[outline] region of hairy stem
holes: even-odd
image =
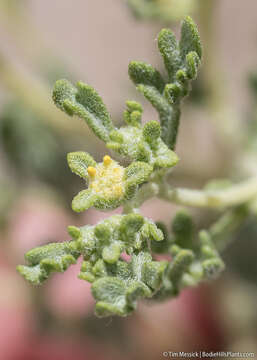
[[[209,208],[223,208],[240,205],[252,201],[257,195],[257,177],[254,177],[223,190],[197,190],[182,188],[171,188],[166,184],[162,184],[151,182],[142,186],[134,199],[124,206],[124,212],[127,213],[133,211],[132,209],[138,208],[147,200],[158,195],[162,199],[177,204],[187,206]]]
[[[239,205],[249,201],[257,195],[257,177],[254,177],[238,184],[232,186],[227,189],[219,190],[195,190],[179,188],[173,189],[169,188],[166,186],[160,189],[160,197],[166,200],[182,205],[199,207],[220,208]]]

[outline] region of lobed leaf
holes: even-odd
[[[175,75],[177,71],[180,67],[181,65],[181,61],[178,44],[175,36],[171,30],[167,29],[162,29],[158,36],[158,44],[159,50],[163,58],[164,63],[168,74],[169,76],[169,81],[174,81]]]
[[[18,272],[25,277],[25,279],[32,283],[36,285],[40,284],[47,279],[52,272],[64,272],[71,264],[75,264],[79,255],[79,253],[76,246],[76,242],[70,241],[71,242],[58,243],[54,243],[39,247],[29,251],[25,256],[28,266],[24,266],[20,265],[17,268]]]
[[[185,60],[188,53],[193,52],[191,51],[196,52],[200,60],[202,56],[202,47],[198,30],[196,25],[191,18],[192,17],[186,16],[188,17],[185,17],[182,23],[181,34],[181,38],[179,43],[180,53],[183,60]]]
[[[68,154],[67,157],[68,164],[72,172],[79,176],[83,178],[86,178],[87,174],[87,168],[90,166],[96,166],[96,163],[94,159],[87,153],[85,152],[79,151],[77,152],[73,152]]]
[[[84,119],[93,131],[101,140],[106,141],[109,139],[109,132],[114,128],[109,114],[101,98],[98,94],[92,87],[79,81],[75,87],[66,80],[58,80],[54,86],[53,95],[53,99],[57,107],[58,107],[69,115],[76,115]]]
[[[95,203],[97,199],[97,195],[92,193],[90,189],[80,191],[73,199],[72,202],[72,209],[76,212],[81,212],[86,210],[93,206],[94,206]]]
[[[133,82],[137,85],[141,84],[151,86],[155,88],[160,92],[162,92],[165,84],[164,80],[162,78],[161,74],[149,64],[142,62],[136,61],[132,61],[129,65],[128,72],[130,77]]]
[[[180,107],[182,99],[187,96],[190,90],[190,81],[196,78],[197,72],[202,54],[201,43],[197,28],[193,21],[190,17],[186,17],[182,23],[181,36],[180,42],[178,43],[173,33],[168,29],[161,30],[158,37],[158,46],[168,74],[168,81],[163,80],[158,71],[148,64],[134,61],[129,64],[129,73],[131,80],[136,84],[137,88],[158,112],[161,126],[161,137],[164,143],[172,150],[174,149],[178,131],[180,115]],[[144,154],[143,158],[149,158]],[[121,147],[117,145],[117,150]]]

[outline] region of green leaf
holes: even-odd
[[[80,239],[81,235],[81,232],[79,228],[75,226],[68,226],[67,230],[68,230],[69,235],[71,236],[73,240],[77,240]]]
[[[162,236],[162,241],[157,237],[155,236],[152,238],[151,245],[152,252],[155,253],[159,254],[160,253],[168,253],[168,249],[171,244],[169,235],[168,230],[165,224],[161,222],[156,222],[156,225],[155,225],[158,231],[161,232]]]
[[[143,136],[146,141],[152,145],[156,145],[157,141],[161,134],[161,129],[160,124],[156,121],[153,120],[146,123],[143,129]]]
[[[161,229],[157,227],[155,223],[149,220],[144,226],[143,232],[144,236],[145,236],[151,240],[153,240],[157,242],[160,242],[164,240],[164,235]]]
[[[137,237],[138,239],[140,229],[141,229],[144,223],[144,217],[139,214],[129,214],[122,218],[120,225],[120,237],[124,243],[128,245],[129,246],[133,246],[135,243]]]
[[[193,236],[194,226],[191,215],[185,210],[181,210],[176,213],[176,214],[173,220],[172,225],[172,229],[174,236],[175,243],[181,247],[185,248],[190,249],[193,247]]]
[[[136,61],[132,61],[129,65],[129,70],[128,68],[129,75],[132,81],[137,85],[141,84],[151,86],[155,88],[160,92],[162,92],[165,84],[163,79],[162,78],[160,73],[149,64],[142,62]]]
[[[172,262],[169,265],[167,269],[167,275],[173,284],[176,285],[178,284],[182,276],[188,269],[194,258],[194,255],[192,251],[183,249],[178,252],[178,253],[174,258]]]
[[[200,60],[202,56],[202,47],[198,30],[196,25],[191,18],[192,17],[186,16],[188,17],[185,17],[182,23],[181,33],[181,37],[179,45],[181,55],[183,60],[185,60],[188,53],[192,52],[193,50],[198,56]]]
[[[164,272],[167,266],[168,262],[166,261],[153,261],[145,263],[143,270],[143,279],[146,284],[151,288],[155,290],[156,290],[161,287]]]
[[[101,244],[106,245],[104,244],[109,244],[112,238],[112,234],[110,226],[110,224],[106,222],[102,222],[102,223],[96,225],[94,229],[94,234],[98,239]]]
[[[97,302],[96,305],[96,314],[101,317],[105,316],[116,315],[125,316],[135,309],[137,300],[142,297],[147,298],[151,297],[153,293],[152,289],[157,289],[160,285],[163,274],[166,266],[166,262],[159,262],[152,261],[152,256],[148,253],[142,252],[137,255],[133,255],[129,264],[120,261],[115,265],[107,265],[107,269],[108,275],[101,278],[93,282],[92,287],[92,293]]]
[[[46,272],[39,266],[41,265],[30,266],[18,265],[17,268],[17,270],[26,280],[35,285],[39,285],[48,278],[48,276]]]
[[[89,166],[93,166],[93,168],[96,164],[95,160],[87,153],[85,152],[80,151],[78,152],[73,152],[68,154],[67,157],[68,164],[72,172],[79,176],[83,178],[87,178],[87,169]]]
[[[52,97],[54,102],[56,106],[66,113],[71,116],[73,115],[73,111],[69,111],[69,109],[65,107],[65,101],[68,100],[72,101],[75,98],[77,90],[76,89],[70,82],[64,79],[63,79],[56,81],[53,91]]]
[[[196,52],[192,51],[186,55],[186,69],[187,75],[190,80],[194,80],[196,78],[198,69],[200,64],[200,60]]]
[[[203,261],[202,265],[205,278],[209,280],[216,279],[225,268],[225,266],[223,262],[220,258],[211,258],[213,259],[208,259],[204,261]]]
[[[37,285],[41,284],[43,281],[47,279],[52,272],[64,272],[71,264],[75,264],[78,257],[79,253],[77,249],[76,242],[70,241],[71,242],[54,243],[39,247],[29,251],[25,256],[28,266],[24,266],[20,265],[17,268],[18,272],[25,277],[25,279],[34,284]]]
[[[126,182],[125,187],[126,196],[129,200],[134,194],[136,190],[137,186],[147,181],[153,170],[153,167],[144,162],[140,162],[138,161],[139,162],[134,162],[127,167],[125,171],[125,178]]]
[[[95,201],[97,200],[97,196],[95,194],[94,195],[90,189],[80,191],[73,199],[72,202],[72,209],[76,212],[81,212],[86,210],[92,206],[94,206]]]
[[[98,94],[92,87],[81,82],[77,82],[76,88],[66,80],[58,80],[55,85],[53,92],[53,99],[56,105],[70,116],[76,115],[84,119],[93,131],[101,140],[106,141],[109,139],[109,132],[114,129],[110,116],[101,98]]]
[[[129,101],[126,101],[127,108],[130,113],[134,112],[132,111],[137,111],[141,113],[143,112],[143,108],[141,104],[135,101],[127,100]]]
[[[168,73],[168,81],[164,81],[157,70],[154,69],[151,65],[140,62],[131,62],[129,66],[129,74],[132,81],[136,84],[137,88],[158,112],[161,126],[161,137],[164,143],[172,150],[174,150],[177,136],[181,111],[180,110],[181,100],[190,92],[190,81],[196,78],[197,72],[200,62],[202,51],[199,34],[196,26],[190,17],[186,17],[182,24],[181,37],[179,45],[173,33],[168,29],[161,30],[158,37],[158,46]],[[142,152],[142,159],[147,159],[147,155]],[[117,145],[115,149],[120,149],[123,147]]]
[[[113,277],[104,277],[94,282],[91,287],[92,293],[97,302],[95,310],[97,315],[100,317],[106,316],[113,315],[113,314],[122,316],[127,315],[126,300],[125,296],[126,290],[126,282],[121,279]]]
[[[162,29],[158,36],[158,44],[159,50],[163,58],[165,66],[169,76],[169,80],[174,82],[176,72],[180,68],[181,64],[181,60],[179,52],[178,44],[175,36],[171,30],[167,29]]]
[[[119,244],[115,243],[112,244],[106,247],[104,247],[102,254],[103,260],[111,264],[116,263],[120,256],[121,248]]]
[[[124,119],[127,124],[133,126],[138,127],[141,125],[141,121],[143,109],[141,105],[141,104],[138,103],[134,101],[127,101],[126,104],[127,106],[127,110],[124,111]]]
[[[179,159],[176,154],[171,150],[167,146],[162,140],[160,136],[160,124],[156,121],[150,121],[143,127],[137,124],[133,124],[133,126],[126,126],[112,132],[110,135],[112,141],[107,143],[107,147],[117,152],[123,156],[132,158],[134,160],[147,163],[155,168],[165,168],[175,166]],[[137,141],[134,141],[136,137]]]
[[[145,97],[152,105],[157,111],[158,112],[160,116],[161,124],[162,124],[163,119],[169,118],[171,111],[169,104],[159,91],[155,87],[147,85],[141,84],[137,85],[137,90],[142,93]]]

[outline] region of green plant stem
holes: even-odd
[[[219,190],[197,190],[185,189],[181,188],[171,189],[166,187],[160,191],[160,195],[163,199],[182,205],[200,207],[218,208],[222,208],[239,205],[249,201],[257,195],[257,177],[254,177],[238,184],[233,185],[227,189]]]
[[[235,206],[249,201],[257,195],[257,176],[247,180],[223,190],[195,190],[179,188],[173,189],[166,186],[160,190],[159,196],[166,200],[179,204],[189,206],[201,207],[218,208],[223,208],[231,206]]]
[[[124,212],[127,213],[137,209],[147,200],[158,195],[162,199],[180,205],[205,208],[213,208],[222,209],[243,204],[252,201],[257,195],[257,177],[254,177],[223,190],[197,190],[182,188],[170,188],[167,184],[151,182],[142,186],[139,190],[135,198],[124,207]]]

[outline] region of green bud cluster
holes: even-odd
[[[171,150],[167,146],[161,139],[161,127],[159,123],[153,120],[148,122],[142,127],[141,118],[142,111],[139,104],[135,102],[129,101],[127,103],[127,110],[124,111],[124,119],[127,125],[115,130],[110,133],[110,141],[105,145],[109,148],[124,156],[129,157],[136,161],[143,161],[151,165],[156,169],[173,167],[178,161],[177,155]]]

